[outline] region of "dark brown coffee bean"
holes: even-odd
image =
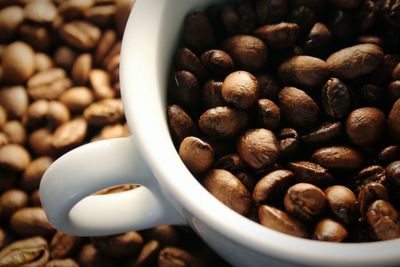
[[[309,32],[309,31],[316,21],[316,15],[314,10],[313,9],[303,5],[302,5],[298,7],[292,10],[292,11],[288,16],[288,21],[296,23],[300,28],[302,33],[306,33]]]
[[[306,238],[308,234],[305,229],[304,225],[303,225],[298,221],[294,218],[293,218],[287,213],[270,206],[264,205],[260,205],[258,212],[258,216],[260,224],[268,228],[284,233],[294,236]]]
[[[207,110],[200,116],[198,125],[201,130],[205,133],[212,136],[220,138],[225,138],[232,137],[238,134],[247,126],[249,118],[247,113],[243,111],[238,110],[228,107],[215,107]]]
[[[242,109],[246,109],[250,107],[254,104],[258,97],[259,89],[257,79],[253,75],[248,72],[244,71],[237,71],[228,75],[225,79],[222,85],[221,92],[222,96],[226,102],[231,104],[238,108]]]
[[[124,119],[123,107],[121,99],[104,99],[99,101],[92,104],[84,110],[83,115],[84,117],[90,125],[101,126],[120,122]]]
[[[261,25],[267,24],[276,23],[282,20],[286,14],[287,12],[287,1],[285,0],[257,0],[256,5],[256,10],[259,21]]]
[[[372,44],[360,44],[354,46],[348,47],[338,51],[330,55],[326,61],[332,73],[337,77],[345,79],[353,79],[372,72],[379,64],[383,59],[383,53],[380,47]]]
[[[258,204],[262,203],[264,204],[268,204],[277,200],[277,199],[281,199],[287,190],[292,184],[294,180],[294,176],[292,172],[287,170],[278,170],[271,172],[266,175],[259,180],[255,186],[252,195],[252,199]]]
[[[400,26],[400,4],[395,0],[385,0],[382,7],[382,10],[385,16],[385,18],[395,26],[398,27]]]
[[[48,29],[47,27],[38,25],[36,24],[22,24],[19,29],[19,36],[21,40],[32,46],[33,49],[37,51],[47,51],[51,48],[53,40],[51,38],[51,33]]]
[[[195,76],[191,72],[187,71],[176,71],[174,77],[173,90],[172,88],[171,92],[175,101],[183,107],[189,110],[194,108],[198,104],[198,100],[200,95],[200,86],[199,82]]]
[[[327,198],[325,194],[322,190],[315,186],[311,184],[305,183],[298,183],[289,188],[284,199],[284,203],[286,211],[291,215],[305,221],[312,221],[314,220],[323,213],[327,205]]]
[[[335,146],[331,147],[327,147],[319,149],[312,154],[311,160],[329,169],[348,170],[355,170],[361,168],[364,163],[364,159],[361,153],[355,149],[349,147],[341,146]]]
[[[384,92],[382,88],[378,86],[370,84],[367,84],[360,88],[360,93],[361,99],[365,105],[372,106],[380,106],[383,100],[384,96]]]
[[[388,129],[390,134],[391,134],[392,138],[398,142],[400,142],[400,99],[398,99],[393,106],[388,117],[387,124]]]
[[[59,231],[52,237],[50,244],[50,255],[52,259],[62,259],[70,256],[77,250],[80,245],[82,241],[81,237],[72,236]]]
[[[331,44],[332,36],[331,32],[325,24],[318,22],[314,24],[314,25],[311,29],[307,37],[306,41],[304,45],[304,48],[307,53],[313,54],[317,54],[326,51],[329,45]]]
[[[371,182],[362,187],[359,193],[357,200],[358,205],[360,212],[361,216],[365,216],[370,205],[375,201],[381,199],[389,202],[389,198],[388,193],[386,189],[382,184],[378,183]]]
[[[209,80],[204,83],[202,90],[202,98],[203,106],[206,108],[212,108],[220,106],[224,106],[227,104],[223,98],[222,95],[221,91],[223,82],[214,80]]]
[[[90,238],[95,247],[103,254],[108,256],[117,257],[121,257],[135,254],[136,252],[140,250],[143,244],[143,239],[141,235],[136,232],[133,231],[117,235],[100,237],[96,237]]]
[[[347,238],[348,234],[348,232],[345,227],[341,224],[329,218],[328,218],[321,220],[317,225],[314,230],[313,237],[313,239],[321,241],[337,242],[341,242]]]
[[[19,267],[28,266],[43,266],[47,262],[49,258],[49,254],[47,246],[47,241],[40,237],[32,237],[32,238],[15,241],[1,251],[0,252],[0,266],[14,267],[21,266]]]
[[[330,142],[336,141],[343,133],[344,132],[343,127],[341,122],[326,122],[309,132],[301,136],[301,140],[303,143],[316,145],[329,143]]]
[[[77,57],[77,52],[71,48],[66,46],[60,46],[60,47],[56,49],[54,54],[53,57],[54,64],[58,67],[68,70],[70,70],[72,67]]]
[[[272,101],[268,99],[259,99],[257,102],[258,122],[261,127],[273,130],[277,128],[279,126],[280,120],[280,111],[278,106]]]
[[[2,217],[8,219],[10,218],[12,214],[21,209],[27,206],[28,206],[28,199],[29,201],[28,195],[24,191],[17,189],[11,189],[6,191],[2,194],[0,198],[1,214]]]
[[[372,165],[360,171],[357,175],[357,184],[358,182],[359,186],[357,189],[357,191],[361,189],[364,186],[370,183],[377,183],[381,184],[385,186],[387,182],[387,178],[385,173],[385,169],[378,165]]]
[[[256,16],[256,12],[254,8],[251,3],[243,2],[238,2],[233,5],[227,5],[222,7],[221,14],[221,19],[223,24],[228,31],[233,34],[237,34],[241,33],[243,34],[247,34],[252,32],[256,26],[257,22]]]
[[[358,0],[349,0],[351,1],[345,0],[330,0],[330,2],[334,5],[339,8],[347,8],[349,9],[357,7],[360,3],[362,1]]]
[[[180,48],[177,52],[174,59],[175,65],[176,70],[186,70],[194,74],[200,81],[204,81],[207,77],[208,75],[207,71],[204,67],[208,65],[203,66],[204,60],[203,63],[202,63],[196,54],[195,54],[189,49],[185,47],[184,48]]]
[[[277,81],[272,75],[268,74],[257,74],[256,77],[258,81],[259,87],[259,94],[260,98],[264,98],[269,99],[273,101],[276,101],[278,94],[279,89],[280,89]]]
[[[23,8],[22,8],[18,6],[9,6],[0,10],[0,30],[2,33],[0,40],[3,43],[11,40],[14,36],[18,29],[18,28],[24,20],[24,13]]]
[[[39,190],[36,190],[31,193],[29,201],[30,205],[30,206],[35,207],[40,207],[41,205],[41,201],[39,193]]]
[[[297,131],[291,128],[285,128],[280,131],[280,132],[278,136],[279,141],[279,145],[280,157],[284,158],[288,158],[296,153],[298,149],[300,144],[299,137]]]
[[[44,267],[79,267],[78,263],[73,260],[74,259],[66,258],[68,259],[56,260],[52,260],[46,263]]]
[[[392,78],[395,79],[399,80],[400,78],[400,63],[398,63],[393,69],[392,74]]]
[[[197,132],[197,128],[193,121],[190,117],[182,108],[177,105],[170,105],[167,110],[168,120],[169,126],[171,131],[179,143],[186,137],[192,135],[196,135]]]
[[[223,169],[233,173],[240,171],[246,167],[246,165],[237,153],[231,153],[233,154],[229,154],[222,157],[217,160],[214,165],[216,168]]]
[[[384,132],[384,128],[386,123],[385,115],[382,111],[376,108],[370,107],[363,107],[355,110],[351,112],[347,119],[346,124],[346,132],[351,141],[355,144],[361,146],[365,146],[372,145],[378,142]]]
[[[84,21],[80,21],[76,20],[78,21],[74,21],[64,24],[60,29],[59,34],[62,40],[73,47],[77,49],[84,50],[90,50],[96,46],[101,36],[101,32],[99,28],[94,25]]]
[[[351,104],[350,99],[350,95],[347,86],[338,79],[336,78],[330,78],[325,84],[322,88],[321,93],[322,97],[321,97],[324,110],[327,115],[333,118],[338,119],[344,118],[350,112]]]
[[[13,84],[23,84],[33,73],[35,69],[34,55],[34,51],[30,46],[25,43],[17,41],[8,45],[5,49],[2,58],[2,76],[4,81]]]
[[[349,224],[355,221],[357,217],[357,200],[353,192],[348,188],[344,186],[339,185],[335,185],[325,189],[325,192],[328,203],[331,210],[337,217],[339,219],[345,223]]]
[[[106,256],[101,254],[92,244],[87,244],[83,246],[78,255],[78,262],[81,267],[117,267],[116,263],[114,263],[112,259]]]
[[[324,83],[328,77],[329,73],[329,69],[327,64],[321,59],[309,56],[296,56],[289,59],[279,66],[278,73],[279,78],[284,84],[308,88],[309,87],[315,87],[320,85]]]
[[[250,194],[245,187],[241,181],[229,172],[221,169],[212,169],[206,176],[203,181],[204,187],[215,197],[230,208],[242,215],[248,214],[251,210],[252,202]]]
[[[204,51],[213,47],[215,42],[214,32],[213,31],[212,26],[209,20],[204,14],[200,13],[191,13],[185,17],[183,33],[183,43],[192,50],[196,52],[200,52]]]
[[[158,266],[161,267],[203,267],[205,266],[200,259],[199,259],[193,255],[186,251],[180,248],[172,247],[165,247],[160,251],[158,259]]]
[[[140,267],[151,266],[151,265],[156,263],[157,259],[160,249],[160,243],[156,240],[149,240],[143,247],[137,258],[130,261],[128,260],[126,266],[124,263],[123,267]]]
[[[84,140],[86,136],[87,132],[88,125],[86,121],[81,118],[77,118],[66,123],[58,127],[54,133],[51,144],[55,149],[60,150],[65,150],[73,148],[80,145]]]
[[[2,88],[0,91],[0,105],[4,108],[7,113],[8,118],[11,119],[15,118],[20,119],[24,115],[29,104],[29,97],[25,87],[19,86],[11,86],[13,87]]]
[[[221,50],[212,49],[214,50],[209,50],[202,54],[201,59],[201,60],[204,65],[212,74],[222,78],[226,77],[229,73],[233,72],[234,68],[234,63],[232,58],[225,52]]]
[[[29,164],[31,160],[31,157],[28,151],[23,147],[19,145],[15,144],[8,144],[1,147],[0,148],[0,168],[12,171],[18,172],[22,172],[26,169]]]
[[[300,33],[300,29],[298,25],[294,23],[280,22],[282,23],[275,24],[265,25],[259,28],[255,31],[255,35],[264,41],[268,45],[274,48],[281,49],[285,49],[293,45],[296,41]]]
[[[378,36],[374,35],[362,35],[357,38],[357,43],[362,44],[371,43],[369,44],[374,44],[378,46],[384,46],[384,44],[383,39]],[[370,0],[369,2],[371,2]]]
[[[237,68],[242,69],[248,71],[255,71],[261,69],[266,63],[268,53],[266,44],[260,39],[256,37],[248,35],[234,35],[223,42],[222,46],[224,51],[228,53],[233,59],[234,63]]]
[[[279,96],[279,105],[282,119],[288,123],[291,126],[295,128],[306,129],[312,128],[318,121],[319,109],[318,105],[314,101],[314,100],[303,91],[299,89],[292,87],[286,87],[280,91]]]
[[[238,172],[234,174],[244,185],[249,192],[252,192],[254,188],[255,184],[255,180],[253,176],[246,172]]]
[[[87,53],[82,53],[84,54],[79,55],[76,59],[72,66],[71,75],[72,80],[74,81],[75,85],[79,85],[83,86],[87,84],[89,80],[89,75],[92,68],[92,64],[93,58],[91,54]]]
[[[181,143],[179,149],[179,155],[182,160],[187,168],[192,172],[197,173],[202,173],[210,169],[210,168],[214,162],[214,155],[213,148],[207,143],[199,138],[192,136],[187,136]]]
[[[390,103],[395,103],[399,98],[400,100],[400,80],[398,80],[391,82],[388,86],[387,91],[388,89],[388,96]]]
[[[368,224],[371,229],[377,240],[387,240],[396,238],[400,238],[400,217],[399,213],[390,203],[383,200],[377,200],[368,208],[367,215],[367,220]]]
[[[292,171],[297,182],[306,183],[312,184],[319,187],[325,187],[333,183],[335,178],[330,174],[328,170],[317,164],[312,162],[304,161],[298,161],[296,162],[291,162],[287,164],[288,169]]]
[[[14,213],[10,219],[10,226],[13,231],[20,236],[32,236],[39,235],[44,237],[48,237],[52,235],[55,231],[55,230],[50,224],[43,209],[36,207],[27,207],[18,210]]]
[[[389,181],[396,185],[400,185],[400,161],[395,161],[388,165],[385,170]]]
[[[153,228],[146,230],[144,234],[146,239],[152,240],[152,239],[156,240],[165,246],[171,246],[179,244],[179,241],[181,241],[181,233],[180,233],[178,228],[174,226],[170,225],[160,225]]]
[[[380,163],[384,165],[385,165],[397,160],[400,160],[400,146],[394,145],[390,146],[389,146],[381,150],[376,157],[376,160]]]
[[[239,139],[237,143],[237,150],[239,154],[243,161],[251,167],[258,170],[266,167],[270,166],[276,162],[279,156],[279,151],[278,142],[275,135],[270,131],[263,128],[257,129],[252,129],[245,132]]]

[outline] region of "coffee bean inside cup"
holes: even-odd
[[[378,241],[398,238],[400,226],[400,98],[399,81],[400,47],[400,10],[393,1],[273,1],[253,0],[214,5],[204,11],[200,10],[187,14],[182,26],[182,40],[175,54],[168,94],[168,120],[172,138],[183,162],[196,179],[215,197],[231,209],[268,228],[294,236],[332,242]]]

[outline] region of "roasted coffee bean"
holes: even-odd
[[[345,117],[350,112],[351,104],[350,99],[350,95],[347,86],[338,79],[336,78],[330,78],[325,84],[322,88],[321,93],[321,97],[324,110],[327,115],[335,119],[340,119]]]
[[[293,162],[288,163],[287,168],[293,172],[296,182],[307,183],[312,184],[319,187],[325,187],[332,184],[334,181],[334,179],[327,169],[315,163],[306,161],[299,161]]]
[[[306,6],[302,5],[292,10],[292,11],[288,16],[288,21],[296,23],[300,28],[303,33],[307,33],[309,31],[316,21],[315,15],[315,11],[312,9]]]
[[[209,109],[204,112],[200,117],[198,123],[200,130],[209,135],[220,138],[225,138],[232,137],[240,133],[247,125],[249,120],[248,115],[246,112],[234,109],[226,106],[221,106],[223,107],[218,107]]]
[[[260,126],[261,126],[268,129],[274,130],[279,126],[280,120],[280,111],[278,106],[272,101],[268,99],[259,99],[257,102],[258,121]]]
[[[103,33],[96,48],[95,54],[94,57],[94,62],[96,65],[100,65],[103,61],[104,59],[110,51],[117,40],[117,36],[115,31],[111,30],[107,30],[103,32]]]
[[[382,184],[378,183],[371,182],[362,187],[359,193],[357,200],[358,205],[360,212],[361,216],[365,216],[370,205],[375,201],[381,199],[389,202],[389,198],[388,193],[386,189]]]
[[[47,52],[51,48],[52,44],[51,33],[48,29],[47,27],[36,24],[29,24],[25,23],[20,26],[19,31],[19,35],[20,39],[30,45],[34,50],[38,51]]]
[[[36,74],[31,77],[28,81],[27,86],[28,84],[28,92],[31,97],[36,100],[41,99],[54,100],[58,98],[64,91],[72,86],[72,81],[66,77],[66,72],[62,69],[58,68],[54,68]]]
[[[52,260],[46,263],[44,267],[79,267],[78,263],[73,260],[73,259],[68,258],[66,259]]]
[[[9,219],[13,213],[27,206],[28,204],[28,196],[24,191],[17,189],[11,189],[6,191],[2,194],[0,198],[1,212],[1,216],[4,218]]]
[[[385,170],[389,181],[396,185],[400,185],[400,161],[395,161],[388,165]]]
[[[216,168],[223,169],[233,173],[237,172],[245,168],[247,166],[246,165],[237,153],[231,153],[233,154],[229,154],[222,157],[217,160],[214,165]]]
[[[347,238],[348,234],[348,232],[345,227],[341,224],[331,219],[327,218],[322,220],[317,224],[317,225],[314,230],[313,237],[313,239],[322,241],[337,242],[341,242]]]
[[[47,246],[47,241],[40,237],[32,237],[32,238],[15,241],[1,251],[0,252],[0,266],[14,267],[21,266],[44,266],[49,258],[49,252]]]
[[[38,72],[44,71],[54,67],[54,65],[53,61],[49,55],[42,53],[35,53],[34,57],[35,63],[35,71]]]
[[[400,80],[396,80],[389,84],[388,89],[387,87],[388,92],[388,96],[390,103],[395,103],[399,98],[400,100]]]
[[[384,42],[383,41],[380,37],[373,35],[362,35],[357,38],[357,42],[360,44],[371,43],[369,44],[374,44],[378,46],[384,46]]]
[[[182,160],[188,169],[192,172],[197,173],[201,173],[205,172],[210,169],[210,168],[214,162],[214,154],[213,149],[210,145],[199,138],[191,136],[187,136],[181,143],[179,149],[179,155]]]
[[[55,150],[52,144],[53,142],[53,135],[51,131],[49,129],[45,128],[41,128],[37,130],[36,130],[30,134],[28,142],[30,147],[36,155],[44,156],[48,155],[52,155],[55,151],[53,150]]]
[[[162,249],[161,248],[158,259],[158,266],[161,267],[187,267],[191,266],[196,267],[204,267],[205,265],[200,259],[186,251],[180,248],[172,247],[166,247]]]
[[[53,158],[46,156],[42,157],[39,157],[31,161],[29,165],[28,165],[23,174],[22,180],[20,181],[21,185],[21,187],[25,189],[26,190],[34,190],[39,188],[39,185],[42,177],[44,173],[47,169],[53,162]]]
[[[68,44],[77,49],[86,50],[90,50],[96,46],[101,36],[101,32],[99,28],[92,24],[84,21],[73,21],[63,25],[60,29],[59,34],[61,39]]]
[[[343,134],[344,130],[341,122],[325,122],[316,128],[305,134],[301,136],[301,140],[303,143],[316,145],[325,144],[331,142],[337,141],[338,138]]]
[[[274,48],[281,49],[285,49],[293,45],[296,41],[300,33],[300,29],[298,25],[294,23],[280,22],[282,23],[265,25],[259,28],[255,31],[255,35],[262,39],[265,43]]]
[[[227,5],[222,8],[221,13],[221,18],[222,22],[227,30],[231,33],[235,34],[236,33],[243,33],[243,34],[252,32],[256,26],[257,22],[256,15],[256,11],[252,4],[247,2],[238,2],[233,5]]]
[[[304,129],[311,128],[317,123],[318,119],[319,112],[319,108],[312,98],[303,91],[299,89],[292,87],[286,87],[280,91],[279,96],[279,105],[281,113],[282,118],[287,124],[296,128]]]
[[[1,132],[0,133],[0,147],[8,144],[9,142],[7,135]]]
[[[334,146],[330,147],[327,147],[319,149],[312,154],[311,160],[329,169],[346,170],[355,170],[361,168],[364,163],[364,159],[361,153],[357,150],[353,148],[342,146]]]
[[[234,174],[244,185],[249,192],[252,192],[254,188],[255,184],[255,180],[253,176],[250,176],[250,174],[246,172],[238,172]]]
[[[279,149],[280,157],[285,158],[287,158],[291,156],[296,153],[298,149],[300,144],[299,137],[297,131],[291,128],[283,128],[280,132],[278,136],[279,142]]]
[[[92,244],[87,244],[82,247],[82,248],[78,254],[78,262],[80,266],[85,267],[114,267],[117,265],[110,258],[106,256],[101,254]]]
[[[30,204],[30,206],[35,207],[41,207],[41,201],[39,193],[39,190],[35,190],[35,191],[31,193],[29,202]]]
[[[257,0],[256,5],[256,10],[259,21],[262,25],[281,21],[283,19],[287,12],[287,1],[285,0]]]
[[[273,165],[278,159],[279,155],[279,151],[278,142],[275,135],[270,131],[263,128],[247,130],[243,135],[239,137],[237,144],[237,151],[243,161],[251,167],[258,170]]]
[[[214,32],[213,31],[212,26],[209,20],[204,14],[200,13],[192,13],[187,15],[184,22],[183,37],[183,43],[191,49],[196,52],[200,52],[204,51],[213,47],[215,42]]]
[[[118,0],[120,1],[116,1],[116,5],[115,16],[114,16],[116,28],[119,35],[122,36],[124,32],[127,21],[130,14],[130,12],[135,2],[134,0]]]
[[[29,104],[29,97],[25,88],[21,86],[14,86],[12,87],[2,88],[0,91],[0,104],[5,110],[9,119],[13,119],[14,118],[19,119],[23,116],[27,109]]]
[[[49,113],[49,101],[45,100],[41,99],[43,100],[37,100],[31,103],[26,112],[23,118],[24,122],[25,125],[29,127],[35,127],[44,124],[48,113]]]
[[[116,123],[122,121],[124,116],[123,111],[122,101],[119,99],[105,99],[94,103],[85,109],[83,114],[85,119],[87,120],[90,125],[101,126]]]
[[[6,232],[2,229],[0,227],[0,250],[4,248],[6,246],[7,242],[7,236]]]
[[[52,259],[62,259],[72,255],[78,248],[80,246],[82,239],[81,237],[77,237],[66,234],[62,232],[59,231],[52,237],[49,248],[50,250],[50,255]]]
[[[204,83],[202,90],[202,98],[203,104],[205,108],[212,108],[220,106],[224,106],[227,104],[223,98],[222,95],[221,91],[223,82],[214,80],[209,80]]]
[[[70,120],[70,113],[68,109],[65,105],[60,102],[56,101],[50,101],[49,103],[47,116],[47,120],[53,127],[57,127],[65,123]]]
[[[109,125],[102,128],[98,135],[92,138],[92,141],[103,140],[110,139],[114,138],[127,137],[131,135],[130,131],[127,125],[117,124],[112,124],[114,125]]]
[[[285,212],[270,206],[265,205],[261,205],[258,210],[258,216],[260,224],[268,228],[284,233],[294,236],[306,238],[308,234],[305,229],[305,226]]]
[[[400,217],[399,213],[390,203],[383,200],[377,200],[372,203],[368,209],[366,217],[368,224],[371,229],[377,240],[387,240],[396,238],[400,238]]]
[[[323,213],[327,205],[327,198],[325,194],[322,190],[315,186],[311,184],[305,183],[298,183],[289,188],[284,199],[284,205],[286,210],[289,214],[298,218],[305,221],[313,221]]]
[[[92,92],[89,88],[85,87],[74,87],[69,89],[60,95],[59,100],[62,103],[70,110],[73,112],[79,112],[83,110],[91,104],[92,104],[94,100],[94,96]]]
[[[364,104],[370,106],[380,106],[382,102],[384,96],[384,92],[382,88],[378,86],[370,84],[364,85],[366,86],[361,87],[360,92],[361,97]]]
[[[253,75],[248,72],[244,71],[237,71],[228,75],[223,82],[221,90],[221,94],[223,98],[227,103],[231,104],[236,107],[242,109],[246,109],[250,107],[254,104],[258,97],[259,89],[257,79]]]
[[[2,107],[0,103],[0,127],[1,129],[6,122],[7,120],[7,113],[3,106]]]
[[[98,99],[105,99],[114,98],[116,93],[112,88],[111,85],[110,76],[106,71],[99,69],[94,69],[90,71],[89,75],[89,79],[92,90],[93,89],[95,97]]]
[[[53,56],[53,61],[56,66],[64,69],[69,70],[71,69],[77,57],[77,52],[71,48],[67,46],[60,46],[55,52]]]
[[[252,199],[258,204],[262,203],[264,204],[268,204],[282,198],[289,187],[293,184],[294,180],[294,176],[292,172],[287,170],[277,170],[267,174],[258,181],[255,186],[252,195]]]
[[[22,122],[15,120],[11,120],[13,121],[9,121],[4,124],[2,129],[3,133],[7,136],[9,142],[12,143],[22,145],[26,142],[27,136],[26,130],[25,129],[21,123]]]
[[[52,139],[51,144],[55,149],[60,150],[65,150],[73,148],[80,145],[84,140],[86,136],[87,132],[88,125],[86,121],[81,118],[77,118],[66,123],[58,127],[54,133]]]
[[[2,58],[2,76],[5,82],[12,84],[23,84],[33,73],[35,69],[34,52],[30,46],[25,43],[17,41],[8,45],[5,49]]]
[[[192,135],[196,135],[197,131],[197,128],[193,121],[190,117],[182,108],[177,105],[173,105],[168,107],[167,111],[169,127],[171,131],[177,139],[179,143],[185,138]]]
[[[250,212],[252,204],[251,195],[241,181],[229,172],[221,169],[212,169],[206,176],[202,182],[205,188],[215,197],[230,208],[242,215],[246,215]]]
[[[372,165],[360,171],[357,175],[357,182],[360,186],[357,188],[357,192],[358,191],[364,186],[370,183],[377,183],[381,184],[385,186],[387,182],[387,177],[385,173],[385,169],[378,165]]]
[[[154,239],[161,243],[162,245],[167,246],[173,246],[178,244],[181,238],[181,234],[177,228],[177,227],[170,225],[160,225],[153,228],[146,230],[144,234],[146,238],[150,240]]]
[[[339,185],[335,185],[325,189],[325,192],[328,203],[331,210],[335,215],[338,219],[347,224],[349,224],[355,221],[357,217],[357,200],[353,192],[348,188],[344,186]]]
[[[393,24],[394,26],[399,27],[400,25],[400,6],[398,2],[398,1],[389,0],[385,0],[382,7],[382,10],[387,20]]]
[[[173,84],[174,88],[173,93],[172,91],[173,97],[177,103],[186,109],[192,109],[198,105],[198,101],[200,94],[200,85],[198,79],[191,72],[187,71],[177,71],[174,75],[174,80]]]
[[[400,160],[400,146],[394,145],[390,146],[389,146],[383,149],[377,154],[376,159],[378,162],[384,165],[385,165],[394,161],[399,160]]]
[[[216,49],[212,50],[209,50],[202,54],[201,59],[201,61],[208,70],[209,71],[213,74],[218,77],[224,78],[234,70],[234,63],[232,58],[225,52],[221,50],[217,50]],[[192,64],[197,61],[191,60]]]
[[[123,267],[139,267],[150,266],[151,264],[155,264],[156,261],[157,263],[157,259],[160,249],[160,243],[156,240],[150,240],[145,244],[136,259],[131,260],[127,260],[126,265],[123,265]]]
[[[202,62],[191,50],[185,47],[183,47],[178,50],[175,56],[174,63],[175,61],[175,66],[176,70],[186,70],[194,74],[200,81],[204,81],[208,76],[207,70],[205,69],[206,63],[204,67]]]
[[[137,232],[131,231],[132,232],[127,232],[123,234],[110,236],[100,237],[95,237],[91,238],[92,242],[97,249],[103,254],[108,256],[117,257],[121,257],[135,254],[136,252],[140,250],[143,244],[143,239],[141,235]]]
[[[98,26],[103,27],[109,26],[112,23],[116,13],[116,7],[113,2],[112,4],[107,5],[107,4],[103,5],[95,6],[88,9],[84,11],[84,17],[87,21],[92,23]]]
[[[332,34],[335,39],[343,43],[348,39],[352,39],[355,34],[354,27],[355,29],[353,17],[350,12],[348,12],[344,10],[336,10],[332,12],[331,17],[329,24]]]
[[[23,147],[19,145],[15,144],[8,144],[1,147],[0,148],[0,168],[12,171],[21,172],[25,170],[29,164],[31,160],[31,157],[28,151]]]
[[[329,29],[325,24],[318,22],[314,24],[314,25],[311,29],[307,37],[306,41],[304,45],[304,50],[311,54],[318,54],[322,52],[326,51],[331,43],[332,37],[332,35]]]
[[[266,44],[260,39],[256,37],[249,35],[235,35],[225,40],[222,45],[224,51],[228,53],[232,58],[236,67],[248,71],[255,71],[260,69],[266,64],[267,58],[268,53]]]
[[[72,66],[71,75],[73,82],[74,80],[75,85],[79,85],[83,86],[87,84],[89,80],[89,75],[92,68],[93,60],[92,54],[84,53],[77,57],[73,65]]]
[[[52,22],[55,18],[57,14],[57,9],[55,5],[51,2],[45,1],[32,1],[25,6],[24,10],[24,14],[26,19],[36,23],[48,23]]]
[[[277,99],[278,93],[280,89],[277,81],[272,75],[268,74],[257,74],[256,77],[258,81],[259,87],[259,94],[260,98],[265,98],[274,101]]]
[[[56,231],[50,224],[43,209],[36,207],[27,207],[18,210],[11,216],[10,221],[10,227],[17,235],[25,237],[26,236],[32,236],[39,235],[45,237],[49,237]]]
[[[18,28],[24,20],[24,13],[23,8],[22,8],[18,6],[9,6],[0,10],[0,31],[2,32],[2,36],[0,37],[0,41],[3,42],[10,41],[14,36],[17,31]]]
[[[400,142],[400,99],[398,99],[393,106],[388,117],[387,124],[387,125],[389,132],[395,141]]]

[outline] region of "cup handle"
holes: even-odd
[[[161,192],[158,182],[145,162],[136,146],[132,137],[123,138],[100,141],[81,146],[67,153],[54,162],[43,175],[40,186],[40,195],[43,207],[50,222],[59,230],[73,235],[82,236],[107,235],[125,232],[131,230],[140,230],[163,224],[185,224],[184,220]],[[92,193],[104,188],[123,184],[138,184],[142,186],[133,190],[114,194],[102,195],[91,195]]]

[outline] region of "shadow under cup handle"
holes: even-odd
[[[185,224],[183,219],[161,192],[157,181],[140,154],[132,137],[100,141],[88,144],[75,149],[62,156],[51,165],[42,178],[40,188],[40,195],[43,207],[52,225],[59,230],[73,235],[84,236],[107,235],[125,232],[131,230],[140,230],[163,224]],[[139,184],[143,186],[132,190],[119,193],[104,195],[91,195],[92,193],[104,188],[123,184]]]

